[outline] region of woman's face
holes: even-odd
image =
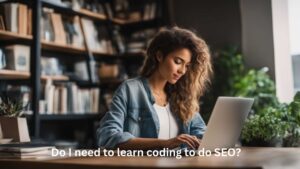
[[[169,83],[174,84],[185,74],[190,64],[191,58],[191,52],[186,48],[181,48],[183,49],[176,50],[170,53],[164,58],[162,56],[158,56],[157,58],[159,62],[158,70],[161,76],[169,82]]]

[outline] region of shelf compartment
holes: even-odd
[[[30,35],[20,35],[20,34],[8,31],[0,30],[0,39],[3,40],[12,40],[19,39],[28,40],[32,40],[32,36]]]
[[[60,44],[52,42],[42,41],[42,47],[44,50],[48,50],[62,52],[67,53],[82,54],[86,54],[86,52],[85,48],[73,47],[75,46]]]

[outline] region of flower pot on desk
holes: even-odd
[[[0,117],[0,121],[2,132],[2,137],[5,138],[12,138],[13,140],[13,142],[30,142],[29,132],[28,131],[27,120],[26,118],[18,117]]]

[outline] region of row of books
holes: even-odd
[[[142,2],[131,1],[127,0],[115,0],[111,2],[113,8],[112,9],[113,17],[125,20],[128,22],[136,22],[144,20],[150,20],[159,17],[159,12],[157,3],[153,1],[150,1],[146,3]],[[108,8],[108,12],[110,10],[112,10]]]
[[[17,33],[21,35],[31,35],[32,33],[32,27],[31,23],[32,17],[32,10],[26,5],[18,3],[6,3],[4,4],[0,4],[0,30],[3,30],[12,32]]]
[[[62,16],[61,14],[53,12],[53,9],[43,8],[42,18],[41,25],[41,32],[43,41],[53,42],[64,45],[70,45],[75,47],[84,48],[84,42],[85,40],[90,51],[111,54],[115,53],[112,43],[108,35],[108,31],[106,29],[103,25],[96,25],[92,20],[84,18],[80,18],[79,16]]]
[[[107,15],[107,17],[111,19],[116,18],[123,19],[129,22],[139,21],[144,20],[148,20],[153,19],[159,16],[159,12],[157,3],[154,1],[149,1],[146,3],[127,0],[115,0],[109,1],[87,0],[45,0],[49,3],[60,6],[71,8],[76,11],[88,11],[102,15],[108,14]]]
[[[83,89],[79,88],[75,83],[71,82],[62,82],[55,84],[52,81],[48,80],[44,87],[44,100],[40,104],[40,112],[47,114],[69,114],[71,113],[80,114],[88,112],[91,113],[99,113],[99,98],[100,92],[99,88],[95,88]]]

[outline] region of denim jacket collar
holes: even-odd
[[[146,91],[149,99],[152,105],[155,103],[155,99],[153,95],[152,94],[149,83],[148,79],[145,77],[142,76],[140,77]]]

